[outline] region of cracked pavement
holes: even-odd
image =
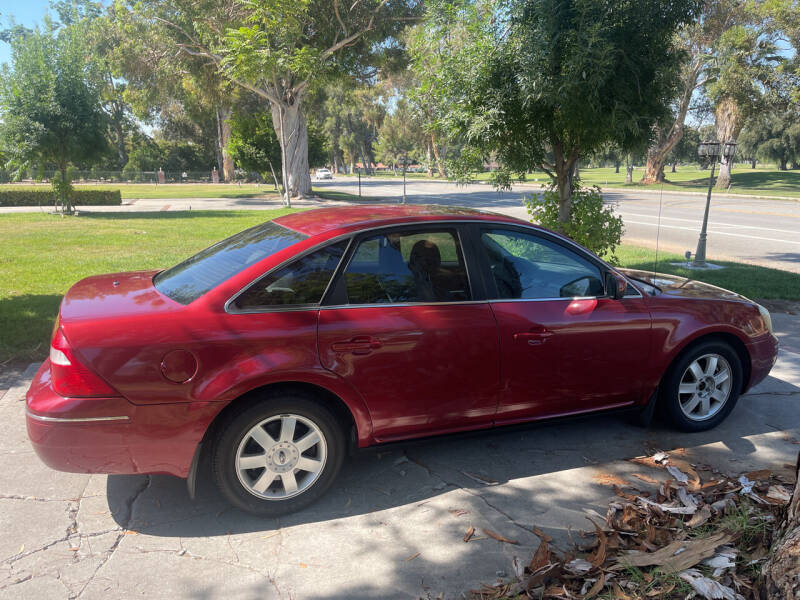
[[[787,314],[772,315],[784,347],[771,376],[741,400],[729,419],[715,430],[698,434],[677,433],[658,421],[646,430],[622,415],[601,415],[367,449],[346,462],[339,479],[325,498],[303,512],[278,519],[259,519],[230,508],[211,485],[207,464],[202,468],[196,501],[189,500],[184,480],[165,476],[114,476],[53,472],[39,461],[26,438],[23,397],[33,370],[4,374],[7,390],[0,400],[0,597],[17,599],[166,598],[304,598],[318,599],[409,598],[460,598],[463,592],[511,573],[513,557],[527,562],[539,543],[534,526],[551,536],[564,549],[581,529],[592,528],[586,517],[602,520],[615,483],[628,481],[645,486],[636,476],[662,477],[625,459],[662,450],[679,450],[685,459],[729,473],[795,465],[800,443],[800,318]],[[485,529],[519,543],[501,543],[484,533]],[[476,535],[468,544],[462,539],[472,524]]]

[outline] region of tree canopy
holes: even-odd
[[[676,88],[681,55],[673,42],[677,27],[693,18],[698,4],[692,0],[665,3],[658,0],[595,2],[591,0],[506,0],[494,3],[447,1],[433,3],[429,10],[425,35],[432,45],[440,45],[441,67],[432,73],[415,62],[421,78],[440,108],[437,112],[446,130],[466,140],[460,159],[454,166],[460,174],[475,168],[494,153],[509,170],[524,173],[538,167],[549,173],[559,189],[561,221],[568,222],[574,169],[577,160],[611,141],[624,149],[639,145],[650,136],[652,125],[665,115]]]
[[[101,91],[90,71],[93,65],[87,60],[82,31],[74,26],[60,26],[47,19],[43,28],[30,31],[19,31],[10,38],[12,53],[11,65],[3,65],[0,81],[0,110],[2,117],[0,135],[3,145],[3,152],[16,170],[53,163],[60,172],[62,182],[67,182],[67,170],[70,165],[90,165],[107,150],[106,134],[108,122],[101,103]],[[66,209],[70,210],[67,197],[61,196]]]

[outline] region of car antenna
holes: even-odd
[[[655,281],[657,277],[658,250],[659,246],[660,234],[660,226],[662,207],[664,181],[662,179],[659,198],[659,206],[657,226],[657,232],[655,254],[653,270],[653,285],[655,285]]]

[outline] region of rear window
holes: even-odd
[[[273,254],[307,238],[307,236],[291,230],[270,221],[241,232],[206,249],[177,265],[156,275],[154,279],[154,285],[159,291],[174,300],[183,304],[188,304],[251,265]]]

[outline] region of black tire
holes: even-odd
[[[229,414],[219,428],[217,438],[212,451],[212,471],[215,482],[222,493],[234,506],[257,516],[273,517],[295,512],[304,508],[323,496],[335,479],[341,467],[345,453],[345,437],[342,426],[332,412],[319,403],[311,396],[296,392],[268,396],[253,404],[243,405]],[[321,434],[325,448],[322,468],[306,489],[299,491],[296,495],[279,499],[268,499],[258,496],[242,483],[237,466],[237,456],[242,444],[252,444],[252,441],[242,442],[255,427],[266,420],[268,429],[281,415],[295,415],[313,424]],[[241,477],[249,481],[250,473],[255,478],[267,469],[242,471]],[[280,474],[273,485],[277,488],[284,488]],[[312,474],[299,471],[300,476],[306,477]],[[265,449],[265,456],[270,456],[270,452]],[[288,453],[280,452],[281,459]],[[317,446],[309,451],[318,452]],[[296,458],[295,449],[290,451]]]
[[[725,420],[735,406],[742,389],[743,370],[740,358],[734,349],[724,342],[713,340],[696,345],[683,354],[671,365],[660,386],[659,401],[667,417],[678,429],[689,432],[697,432],[712,429]],[[698,360],[700,365],[707,364],[703,357],[716,355],[727,361],[730,370],[730,385],[726,401],[711,416],[705,417],[698,415],[694,418],[690,418],[682,407],[680,389],[681,382],[690,366]],[[690,404],[685,400],[684,405]],[[684,394],[684,400],[688,395]]]

